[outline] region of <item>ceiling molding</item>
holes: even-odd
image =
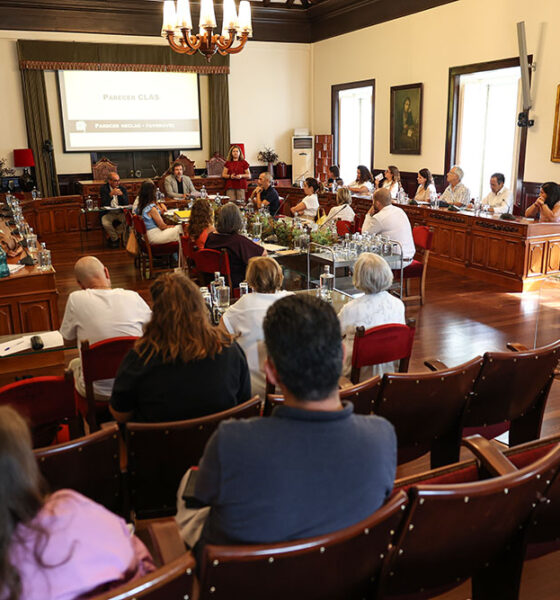
[[[307,8],[287,0],[283,2],[256,2],[252,4],[254,40],[263,41],[311,43],[449,3],[458,0],[325,0],[310,2]],[[52,31],[125,35],[131,35],[129,24],[133,23],[134,28],[133,35],[146,36],[160,36],[162,4],[160,0],[0,0],[1,29],[29,31]],[[221,5],[216,1],[216,17],[221,23]],[[196,8],[193,12],[195,19],[198,12]]]

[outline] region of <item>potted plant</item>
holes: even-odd
[[[264,150],[259,151],[257,158],[259,162],[266,163],[268,164],[268,170],[272,177],[274,176],[274,171],[273,167],[274,163],[279,159],[278,155],[272,148],[265,147]]]

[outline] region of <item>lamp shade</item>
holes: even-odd
[[[35,165],[32,149],[14,149],[13,154],[13,159],[14,167],[19,168],[23,168],[34,167]]]

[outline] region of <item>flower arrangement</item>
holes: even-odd
[[[271,148],[266,147],[258,153],[257,158],[259,162],[266,163],[273,163],[277,162],[279,157],[277,153]]]
[[[248,231],[251,231],[252,226],[255,221],[259,220],[262,225],[262,239],[269,242],[278,244],[289,248],[293,248],[295,239],[305,232],[303,229],[295,227],[292,220],[277,220],[259,213],[255,213],[248,216],[247,221]],[[318,244],[326,246],[331,246],[338,242],[338,235],[329,229],[315,231],[310,233],[310,240]]]
[[[7,164],[7,159],[5,158],[0,158],[0,176],[12,176],[15,174],[15,170],[6,166]]]

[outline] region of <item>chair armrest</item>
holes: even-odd
[[[152,542],[154,551],[157,555],[162,565],[168,564],[177,558],[185,554],[187,549],[180,535],[178,526],[174,518],[164,519],[150,522],[147,528],[150,538]]]
[[[424,361],[424,365],[432,371],[446,370],[448,368],[446,364],[441,361],[437,359],[426,359],[428,360]]]
[[[484,467],[494,476],[501,476],[518,470],[509,459],[503,455],[499,449],[492,445],[490,441],[477,434],[462,440],[462,445],[468,448],[481,462]]]
[[[338,386],[339,384],[339,389],[346,389],[350,387],[353,387],[354,384],[350,381],[350,379],[344,376],[340,376],[342,377],[339,377],[339,381]]]
[[[416,319],[412,318],[406,318],[406,324],[408,327],[415,328],[416,326]]]
[[[519,343],[507,342],[506,346],[510,351],[517,352],[524,352],[528,350],[527,346],[524,345]]]

